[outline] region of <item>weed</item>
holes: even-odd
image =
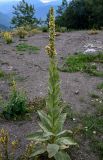
[[[16,46],[17,51],[21,52],[25,52],[26,51],[32,53],[37,53],[40,49],[38,47],[26,44],[27,43],[23,43]]]
[[[7,32],[5,32],[4,35],[4,39],[7,44],[13,43],[12,42],[12,38],[11,33]]]
[[[3,114],[6,119],[15,119],[19,116],[24,116],[26,114],[27,110],[27,98],[25,94],[19,91],[17,91],[15,81],[13,83],[12,91],[10,95],[9,100],[6,105],[5,103],[4,105],[5,105],[4,107]]]
[[[24,39],[25,37],[28,33],[24,28],[25,27],[20,27],[16,30],[16,34],[20,37],[18,38]]]

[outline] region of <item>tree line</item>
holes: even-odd
[[[56,25],[60,27],[65,27],[68,29],[87,29],[96,28],[101,29],[99,28],[103,27],[103,0],[71,0],[68,4],[68,1],[66,0],[62,0],[62,4],[59,6],[58,7],[56,11]],[[34,26],[38,24],[39,22],[40,21],[35,18],[35,9],[33,5],[29,4],[24,0],[22,0],[16,5],[18,6],[13,6],[13,13],[14,15],[12,19],[12,24],[16,27],[18,27],[28,25]],[[45,24],[48,25],[49,19],[49,14],[48,12],[46,22]]]
[[[56,19],[56,24],[62,27],[67,27],[69,30],[69,28],[74,29],[85,29],[96,28],[101,29],[99,28],[103,27],[103,0],[71,0],[69,4],[67,1],[68,0],[63,0],[62,3],[62,5],[58,7]]]

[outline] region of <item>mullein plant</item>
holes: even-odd
[[[40,119],[39,125],[41,129],[35,133],[32,134],[27,137],[29,140],[34,141],[35,145],[35,149],[31,156],[32,157],[43,155],[43,156],[48,154],[48,158],[50,159],[61,160],[70,160],[70,157],[65,150],[71,146],[72,145],[76,145],[76,144],[72,138],[72,132],[69,130],[63,130],[64,123],[66,119],[66,113],[63,113],[63,108],[60,107],[60,97],[61,99],[60,92],[60,83],[59,74],[57,68],[57,63],[55,45],[55,24],[54,11],[52,7],[50,10],[49,35],[49,44],[46,48],[47,54],[48,54],[50,59],[49,72],[49,79],[48,92],[48,96],[46,105],[47,109],[47,113],[46,113],[43,111],[38,111],[38,112]]]

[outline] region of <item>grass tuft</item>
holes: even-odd
[[[18,44],[16,47],[17,51],[22,52],[26,52],[26,51],[30,53],[37,53],[40,49],[38,47],[26,44],[27,43],[21,43],[23,44]]]
[[[103,90],[103,82],[97,85],[97,89]]]

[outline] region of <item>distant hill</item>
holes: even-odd
[[[0,24],[0,31],[3,30],[8,30],[9,28],[4,25]]]

